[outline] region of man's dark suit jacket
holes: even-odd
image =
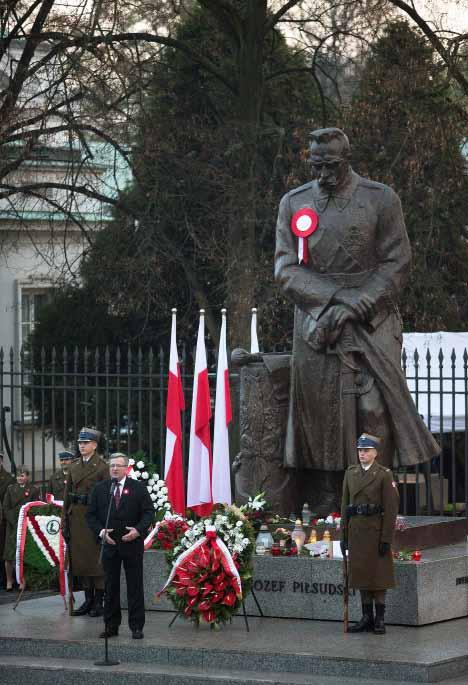
[[[100,541],[99,534],[105,526],[110,497],[112,497],[112,502],[108,529],[114,529],[110,536],[118,542],[116,546],[104,544],[104,554],[109,555],[118,552],[121,557],[129,556],[143,552],[144,539],[149,527],[154,521],[154,506],[146,487],[142,483],[127,477],[118,508],[117,510],[111,491],[111,479],[97,483],[92,492],[86,517],[88,525]],[[120,542],[122,536],[129,532],[126,528],[128,526],[136,528],[141,536],[130,542]]]

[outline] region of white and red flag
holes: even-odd
[[[226,338],[226,310],[222,309],[222,321],[219,346],[217,372],[214,430],[213,453],[212,486],[213,503],[232,504],[230,468],[228,426],[232,419],[231,400],[227,359]]]
[[[185,515],[185,495],[182,450],[182,434],[181,413],[185,408],[176,343],[176,309],[172,309],[172,320],[168,384],[166,414],[166,442],[164,479],[168,490],[168,499],[172,506],[173,511],[183,516]]]
[[[190,436],[187,496],[187,507],[192,509],[199,516],[208,516],[213,509],[211,482],[212,454],[210,429],[211,407],[204,333],[204,310],[200,310],[200,318],[197,341],[193,391]]]

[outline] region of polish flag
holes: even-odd
[[[251,324],[251,346],[250,353],[259,353],[259,346],[257,334],[257,309],[252,307],[251,313],[252,311]]]
[[[176,309],[172,309],[172,320],[169,369],[166,414],[166,442],[164,479],[168,492],[168,499],[172,506],[173,511],[183,516],[185,515],[185,496],[182,451],[182,436],[181,413],[185,408],[176,343]]]
[[[213,454],[212,485],[213,503],[232,504],[230,463],[229,452],[229,441],[228,426],[232,419],[231,401],[229,381],[229,374],[227,361],[226,338],[226,310],[223,309],[217,368],[216,395],[214,429]]]
[[[199,516],[209,516],[213,507],[211,485],[211,476],[212,458],[210,428],[211,408],[206,353],[204,335],[204,310],[200,310],[200,316],[196,352],[192,405],[189,454],[188,477],[187,507],[192,509]]]

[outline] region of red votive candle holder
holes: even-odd
[[[421,553],[419,550],[415,550],[412,554],[412,560],[417,562],[421,560]]]

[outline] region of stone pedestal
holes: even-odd
[[[419,626],[468,615],[468,552],[466,542],[424,551],[420,562],[395,562],[397,588],[387,593],[387,606],[386,621],[390,624]],[[343,613],[342,561],[337,559],[324,560],[307,557],[291,558],[286,557],[254,556],[253,588],[265,616],[270,617],[341,620]],[[173,610],[172,604],[164,597],[155,602],[154,597],[157,591],[161,589],[168,575],[168,569],[163,553],[159,551],[147,551],[144,558],[145,603],[148,610]],[[358,620],[360,616],[360,602],[359,593],[350,593],[350,621]],[[253,598],[249,595],[245,600],[248,615],[259,616]],[[123,587],[122,598],[127,596]]]

